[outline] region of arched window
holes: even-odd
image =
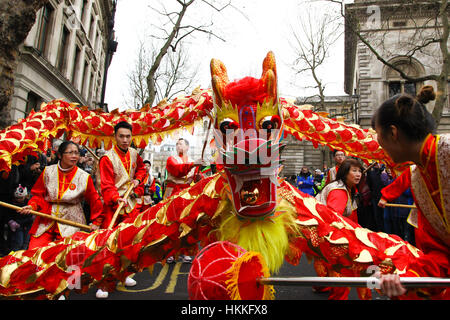
[[[420,88],[424,84],[421,82],[414,82],[403,79],[398,72],[391,68],[387,67],[385,68],[386,90],[386,98],[393,96],[400,93],[408,93],[415,96]],[[391,60],[390,63],[394,64],[398,68],[402,70],[406,75],[413,77],[418,77],[424,74],[424,69],[421,63],[414,59],[412,60],[408,58],[402,57],[398,57]]]

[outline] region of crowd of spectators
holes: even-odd
[[[370,165],[363,164],[364,170],[360,181],[357,187],[357,192],[356,197],[358,206],[357,210],[358,222],[361,226],[376,232],[384,232],[390,234],[394,234],[414,245],[415,241],[414,236],[414,227],[407,222],[408,217],[411,209],[400,207],[389,207],[381,208],[378,204],[381,198],[381,190],[392,183],[396,178],[392,173],[390,169],[379,163],[374,163]],[[288,178],[287,181],[304,193],[313,196],[317,196],[323,189],[326,185],[335,180],[335,177],[330,178],[332,171],[338,169],[345,157],[340,161],[339,157],[335,157],[336,165],[329,169],[324,164],[323,171],[320,169],[311,169],[304,165],[299,173]],[[395,200],[393,204],[412,205],[414,202],[410,188],[402,196]]]
[[[0,172],[0,201],[19,207],[23,207],[27,205],[28,201],[31,197],[31,191],[34,184],[46,166],[56,164],[58,160],[56,152],[59,146],[62,141],[55,140],[53,147],[48,149],[46,153],[39,153],[27,156],[25,163],[12,165],[10,172],[4,171]],[[0,257],[6,255],[12,251],[23,250],[27,249],[30,237],[28,233],[34,220],[35,215],[22,215],[16,212],[16,210],[4,207],[0,207]],[[80,159],[78,163],[78,167],[89,173],[93,179],[94,185],[100,195],[100,180],[98,172],[98,160],[105,154],[105,150],[101,148],[95,149],[95,156],[91,154],[85,148],[81,148]],[[162,200],[162,196],[163,192],[161,183],[159,179],[154,179],[154,188],[155,192],[148,193],[152,198],[154,205]],[[83,207],[87,221],[89,221],[90,210],[88,205],[84,204]],[[146,186],[148,192],[150,186]]]

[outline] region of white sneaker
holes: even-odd
[[[124,285],[127,287],[131,287],[136,285],[138,283],[135,280],[129,277],[128,276],[125,280]]]
[[[166,261],[168,264],[171,264],[175,262],[175,260],[173,256],[171,256],[167,258]]]
[[[62,295],[57,299],[60,300],[66,300],[66,297],[63,295]]]
[[[109,294],[107,291],[104,291],[100,289],[98,289],[96,293],[96,298],[103,299],[104,299],[108,298]]]
[[[185,263],[192,263],[192,258],[190,256],[186,256],[186,255],[182,257],[182,262]]]

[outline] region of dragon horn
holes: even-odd
[[[269,51],[266,56],[263,62],[263,70],[261,78],[266,84],[267,90],[269,97],[273,98],[275,100],[277,97],[277,77],[275,57],[272,51]]]
[[[212,88],[214,92],[216,104],[220,107],[222,107],[223,93],[225,86],[229,83],[229,79],[227,74],[227,70],[225,66],[221,61],[216,59],[212,59],[210,65],[212,81]]]

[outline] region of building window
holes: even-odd
[[[393,96],[398,94],[405,93],[409,94],[413,96],[416,96],[417,92],[416,88],[416,84],[412,82],[395,81],[391,81],[388,83],[389,93],[389,98]]]
[[[87,11],[88,0],[84,0],[82,1],[81,12],[81,20],[83,24],[85,20],[85,18]]]
[[[40,105],[43,101],[43,99],[38,95],[31,91],[30,91],[27,96],[27,101],[25,113],[26,113],[25,116],[26,118],[32,110],[37,111],[38,111]]]
[[[420,88],[422,84],[421,82],[416,83],[403,79],[398,72],[390,68],[388,68],[386,72],[387,88],[388,99],[389,98],[395,95],[404,93],[416,96],[417,92],[417,88]],[[423,66],[417,61],[411,62],[402,58],[396,58],[397,61],[389,61],[392,63],[398,68],[402,70],[405,74],[413,78],[420,77],[423,73]]]
[[[41,21],[39,31],[38,41],[37,46],[37,50],[42,54],[46,54],[48,49],[49,40],[51,33],[51,22],[53,14],[53,8],[51,5],[47,4],[47,5],[43,7],[42,12]]]
[[[59,70],[64,74],[65,71],[67,67],[67,58],[68,50],[69,36],[70,34],[67,28],[64,25],[62,33],[60,46],[58,55],[57,66],[56,66],[58,70]]]
[[[389,97],[391,97],[397,94],[400,94],[401,92],[401,83],[398,81],[392,81],[388,83],[389,91]]]
[[[404,85],[404,93],[411,94],[409,95],[416,96],[417,92],[416,91],[416,84],[411,82],[405,82]]]
[[[407,22],[403,20],[404,21],[394,21],[393,24],[394,27],[405,27],[407,26]]]
[[[347,118],[349,113],[348,109],[346,108],[342,108],[342,116],[343,116]]]
[[[86,61],[84,66],[83,77],[84,79],[82,85],[82,96],[86,98],[87,98],[86,93],[87,95],[89,77],[88,73],[88,69],[89,65],[87,61]]]
[[[79,75],[79,69],[80,63],[81,51],[79,47],[77,46],[76,45],[75,54],[74,65],[73,67],[71,80],[72,84],[76,85],[75,84],[75,83]]]
[[[91,18],[89,30],[89,38],[93,44],[94,39],[95,29],[95,23],[96,21],[94,16],[91,16]]]
[[[87,100],[90,100],[91,104],[94,98],[93,94],[94,86],[94,72],[91,72],[90,82],[89,87],[89,91],[88,93],[89,95]]]

